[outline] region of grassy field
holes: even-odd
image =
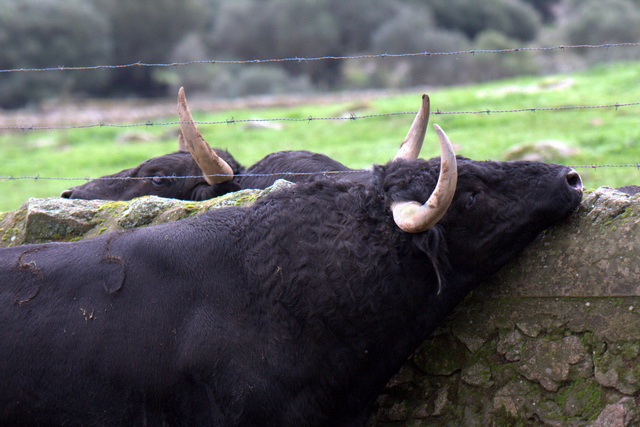
[[[640,101],[640,63],[624,63],[597,67],[578,74],[530,77],[430,91],[432,111],[431,122],[440,124],[447,132],[460,154],[478,160],[504,160],[506,151],[516,145],[555,139],[575,149],[572,155],[552,159],[553,162],[573,165],[640,164],[640,106],[525,112],[462,114],[433,114],[439,112],[490,111],[515,109],[634,103]],[[147,158],[175,151],[177,126],[154,126],[138,128],[114,128],[104,127],[81,129],[9,132],[0,134],[0,176],[23,176],[93,178],[134,166]],[[243,124],[199,125],[204,137],[214,146],[227,149],[240,161],[248,166],[268,153],[281,150],[304,149],[324,153],[354,168],[358,168],[388,161],[393,155],[412,121],[412,115],[394,115],[353,120],[320,120],[295,122],[281,121],[282,129],[248,129]],[[304,105],[293,107],[226,111],[222,113],[193,112],[196,121],[223,121],[227,119],[332,117],[353,114],[360,115],[416,111],[420,101],[420,92],[411,94],[377,98],[366,102],[348,102],[326,105]],[[13,210],[30,197],[54,197],[67,188],[81,184],[85,180],[0,179],[0,211]],[[640,184],[640,169],[633,167],[577,167],[587,187]],[[430,129],[422,154],[423,158],[437,155],[435,136]],[[151,141],[122,143],[123,135],[133,131],[145,133]],[[177,122],[176,116],[159,119]]]

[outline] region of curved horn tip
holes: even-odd
[[[440,148],[441,154],[446,147],[446,154],[453,157],[455,160],[455,151],[452,144],[447,135],[438,124],[434,124],[433,127],[435,130],[437,135],[440,142]]]
[[[186,104],[186,97],[184,89],[184,87],[180,87],[177,97],[179,106],[181,104]]]
[[[422,95],[422,99],[421,110],[428,115],[429,113],[430,115],[430,99],[429,95],[425,93],[425,94]]]
[[[416,233],[425,231],[435,225],[445,214],[451,203],[457,187],[457,164],[454,150],[448,138],[442,129],[437,124],[433,124],[440,140],[441,154],[441,164],[439,177],[435,189],[424,204],[413,201],[395,202],[391,207],[394,219],[399,228],[410,233]]]
[[[422,103],[407,134],[393,160],[404,159],[414,160],[418,158],[423,144],[428,124],[430,112],[430,97],[426,94],[422,94]]]

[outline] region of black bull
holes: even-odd
[[[127,200],[146,195],[153,195],[188,200],[204,200],[242,189],[253,188],[265,188],[273,184],[277,179],[284,178],[294,182],[305,181],[327,171],[338,172],[348,172],[353,170],[323,154],[306,151],[282,151],[270,154],[248,168],[243,167],[228,151],[211,147],[204,139],[194,123],[183,88],[178,93],[178,111],[181,129],[179,140],[179,151],[146,160],[138,166],[92,180],[82,185],[65,190],[60,195],[65,198],[120,200]],[[409,138],[407,146],[414,147],[419,151],[429,115],[429,101],[425,94],[419,115],[422,119],[416,121],[414,129],[420,129],[416,138]]]
[[[248,168],[243,167],[227,151],[211,147],[202,136],[194,122],[182,87],[178,95],[178,111],[181,129],[179,140],[179,151],[147,160],[135,167],[96,179],[62,192],[60,197],[86,199],[127,200],[146,195],[153,195],[188,200],[204,200],[242,189],[253,188],[266,188],[281,178],[296,182],[304,182],[322,175],[336,173],[344,176],[361,171],[351,169],[326,155],[304,151],[282,151],[269,154]],[[423,95],[421,106],[395,158],[418,158],[429,118],[430,105],[428,96]]]
[[[457,189],[445,216],[427,231],[408,233],[396,227],[389,208],[399,201],[426,201],[434,189],[440,168],[436,159],[394,161],[352,178],[319,180],[272,193],[249,207],[224,208],[187,220],[69,243],[40,244],[0,249],[0,425],[127,426],[131,425],[246,426],[338,426],[365,425],[370,408],[388,380],[432,330],[474,286],[501,267],[541,231],[569,215],[580,203],[582,188],[579,176],[567,167],[529,162],[481,162],[458,158]]]
[[[278,179],[286,179],[293,182],[304,181],[329,171],[335,172],[341,171],[348,175],[351,169],[325,155],[302,150],[292,151],[281,151],[269,154],[248,168],[243,167],[228,151],[216,148],[214,152],[232,168],[234,179],[210,185],[202,176],[202,171],[189,152],[180,151],[148,159],[138,166],[92,180],[86,183],[63,191],[60,197],[76,199],[128,200],[147,195],[153,195],[184,200],[202,201],[242,189],[265,188],[271,185]]]

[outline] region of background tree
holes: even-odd
[[[530,41],[534,39],[540,27],[540,15],[529,5],[519,0],[432,0],[430,4],[435,19],[439,26],[452,30],[457,30],[462,32],[472,39],[482,32],[488,30],[493,30],[505,34],[507,37],[523,41]]]
[[[342,0],[239,0],[223,3],[218,13],[209,39],[214,54],[223,54],[227,57],[246,60],[270,58],[341,56],[369,49],[371,35],[392,13],[397,7],[382,0],[355,0],[346,2]],[[326,87],[334,87],[340,84],[342,73],[342,61],[330,61],[284,62],[279,65],[292,75],[306,74],[314,84]]]
[[[533,74],[537,74],[540,70],[535,52],[526,51],[511,54],[497,53],[490,53],[473,56],[473,62],[471,79],[475,81],[481,81],[497,79],[520,75]],[[507,37],[503,34],[492,30],[488,30],[481,33],[477,36],[473,48],[479,50],[501,50],[518,48],[521,44],[521,42]]]
[[[604,1],[588,0],[570,2],[567,14],[571,15],[571,19],[565,21],[561,28],[568,43],[594,45],[608,43],[631,43],[640,41],[640,2],[631,0],[610,0]],[[640,53],[636,50],[596,49],[598,50],[586,50],[581,53],[588,63],[617,60],[640,59]]]
[[[212,53],[216,58],[231,59],[261,59],[268,58],[268,51],[274,44],[273,27],[270,21],[270,17],[265,14],[263,8],[265,2],[258,0],[236,0],[221,3],[218,13],[213,17],[210,33],[207,39]]]
[[[341,55],[343,51],[339,43],[339,24],[329,8],[328,0],[273,0],[267,8],[267,12],[271,17],[275,39],[274,52],[276,58],[295,57],[316,57]],[[320,85],[329,86],[335,85],[339,80],[339,66],[336,61],[323,61],[293,62],[289,61],[282,63],[282,66],[293,75],[308,74],[313,81]]]
[[[468,49],[470,43],[461,32],[444,30],[437,27],[429,9],[415,6],[399,8],[395,15],[387,20],[372,36],[371,50],[376,52],[395,53],[440,52],[450,52]],[[385,86],[408,86],[430,84],[446,84],[464,80],[469,71],[468,58],[457,56],[420,56],[409,58],[382,58],[376,61],[379,68],[378,72],[386,76],[376,78],[380,81],[386,81]]]
[[[0,0],[0,69],[114,64],[187,62],[210,59],[237,59],[242,60],[338,56],[387,53],[446,52],[486,48],[532,47],[565,44],[595,44],[640,41],[640,0],[400,0],[392,2],[383,0],[122,0]],[[265,64],[203,64],[180,67],[155,67],[135,66],[87,71],[3,73],[0,83],[0,106],[15,107],[53,95],[126,96],[147,97],[173,95],[177,85],[187,85],[197,90],[223,96],[238,96],[256,91],[260,93],[417,85],[457,84],[524,73],[571,71],[593,62],[640,58],[638,49],[573,49],[527,55],[491,56],[447,55],[355,60],[275,61]]]
[[[370,47],[371,39],[372,34],[386,21],[397,13],[398,8],[407,2],[390,2],[386,0],[328,0],[327,5],[338,24],[339,40],[339,47],[342,53],[346,54],[350,53],[367,51]],[[418,7],[423,8],[423,4]]]
[[[23,0],[19,2],[12,0],[0,0],[0,69],[31,68],[45,68],[63,66],[83,66],[110,63],[112,48],[108,21],[98,13],[91,3],[81,0]],[[24,106],[29,102],[72,91],[81,92],[86,91],[94,93],[106,84],[106,71],[54,71],[5,73],[0,80],[0,107],[11,108]]]
[[[172,48],[190,32],[199,30],[206,24],[207,10],[203,1],[199,0],[138,0],[134,1],[112,0],[94,0],[97,6],[110,22],[112,28],[113,60],[116,65],[139,62],[156,63],[166,62]],[[110,84],[112,92],[145,96],[165,95],[166,85],[160,80],[154,78],[155,69],[148,67],[130,67],[112,70]]]
[[[543,21],[547,23],[554,21],[556,18],[556,13],[555,9],[563,0],[521,0],[534,8],[540,15]]]
[[[637,5],[628,0],[610,0],[604,1],[590,0],[577,2],[573,2],[571,9],[573,19],[567,22],[566,29],[567,41],[573,44],[589,44],[612,43],[635,42],[640,41],[640,11]]]

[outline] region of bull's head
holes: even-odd
[[[64,198],[79,199],[128,200],[141,196],[149,195],[186,200],[204,200],[238,190],[239,186],[235,182],[231,181],[212,186],[205,180],[200,169],[189,152],[179,151],[146,160],[138,166],[92,180],[86,183],[63,191],[60,196]],[[241,173],[244,169],[227,151],[215,149],[218,156],[226,160],[233,168],[236,173]]]
[[[65,190],[60,195],[65,198],[119,200],[127,200],[146,195],[150,195],[187,200],[204,200],[238,190],[240,186],[232,180],[235,175],[244,172],[244,168],[225,150],[211,148],[203,138],[195,125],[187,104],[183,89],[180,89],[178,100],[178,109],[181,125],[181,131],[178,141],[178,151],[147,160],[136,167],[128,169],[90,181],[82,185]]]
[[[457,166],[455,154],[453,147],[445,133],[439,126],[434,125],[440,142],[441,158],[441,164],[438,182],[432,194],[424,204],[414,201],[395,202],[391,207],[396,224],[404,231],[412,233],[417,233],[427,230],[437,223],[445,214],[454,197],[457,180]],[[417,159],[424,140],[430,111],[429,97],[424,94],[421,107],[417,114],[405,140],[402,144],[394,159]]]

